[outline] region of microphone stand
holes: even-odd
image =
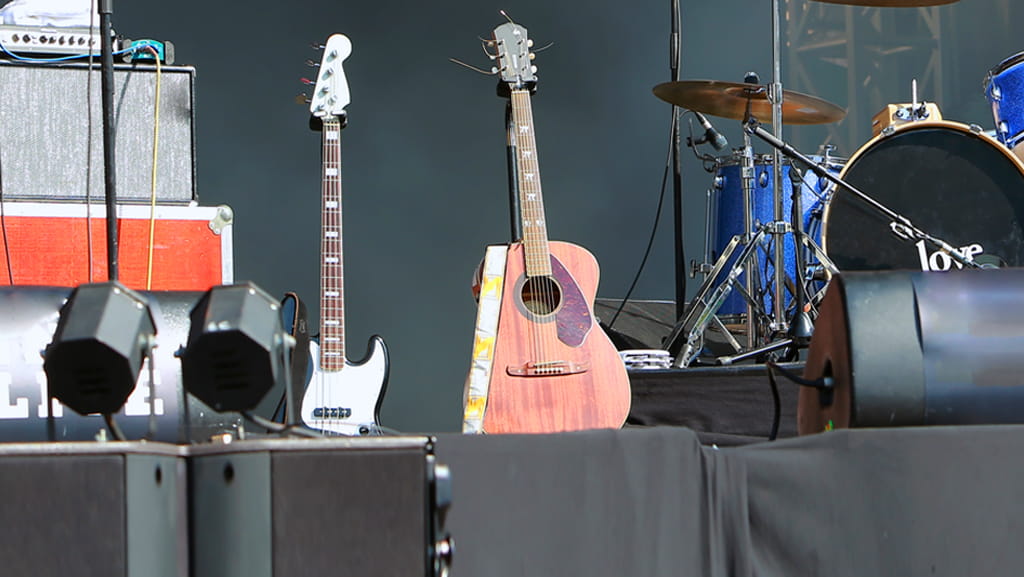
[[[750,117],[745,123],[744,130],[747,134],[757,136],[781,153],[813,171],[819,178],[823,178],[835,184],[889,219],[891,232],[899,238],[906,241],[926,241],[951,257],[954,261],[970,268],[984,268],[976,262],[942,239],[932,236],[914,226],[907,217],[897,213],[832,173],[761,127],[760,122]]]
[[[113,0],[99,0],[97,9],[99,16],[101,35],[101,78],[102,98],[105,192],[108,268],[108,280],[118,280],[118,245],[117,234],[115,152],[114,76],[111,17]]]
[[[682,319],[686,311],[686,273],[684,221],[679,116],[679,108],[673,104],[672,111],[672,167],[674,227],[675,286],[676,317],[677,321]],[[680,81],[681,42],[680,21],[680,0],[671,0],[670,73],[673,81]]]

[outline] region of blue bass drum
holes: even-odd
[[[745,225],[744,220],[742,167],[742,155],[734,155],[719,161],[710,200],[709,223],[710,262],[715,263],[734,236],[743,234]],[[773,157],[769,155],[756,155],[754,161],[754,178],[751,199],[753,231],[774,220],[774,170]],[[823,209],[834,185],[807,169],[804,174],[801,190],[802,227],[817,243],[820,239],[820,225]],[[757,252],[757,265],[759,273],[756,277],[753,297],[769,314],[774,309],[772,284],[774,276],[772,237],[767,234]],[[784,157],[782,167],[782,192],[784,208],[783,220],[790,221],[792,211],[791,161]],[[719,316],[746,314],[747,304],[737,289],[733,291],[718,311]],[[790,281],[796,277],[796,255],[792,235],[786,234],[784,249],[784,269]],[[813,156],[812,160],[837,175],[842,168],[842,161],[834,157]],[[740,286],[745,286],[745,273],[739,277]],[[790,286],[786,291],[788,306],[792,291]],[[729,264],[733,264],[739,252],[738,248]],[[805,262],[809,262],[810,255],[806,253]]]
[[[996,136],[1004,145],[1013,150],[1018,157],[1024,158],[1024,51],[1006,59],[988,73],[984,83],[986,96],[992,106],[993,116],[996,123]]]

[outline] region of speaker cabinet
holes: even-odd
[[[441,575],[446,541],[443,524],[450,494],[446,467],[435,463],[432,439],[421,437],[238,441],[227,445],[194,446],[190,450],[192,576],[197,577],[295,577],[311,575],[426,576]]]
[[[943,425],[1024,424],[1024,301],[1024,269],[977,269],[946,272],[895,271],[848,273],[833,278],[822,303],[805,366],[805,377],[813,380],[828,377],[835,383],[831,392],[804,387],[799,396],[798,429],[803,435],[835,428]]]
[[[35,577],[182,577],[188,574],[185,466],[176,446],[148,443],[65,443],[57,444],[0,444],[0,494],[5,495],[0,505],[0,557],[5,575],[31,575]]]
[[[0,175],[5,200],[84,201],[88,196],[101,201],[105,195],[101,75],[97,63],[91,73],[87,64],[28,64],[16,61],[0,60]],[[115,65],[116,181],[118,202],[150,202],[154,148],[154,125],[158,123],[156,191],[157,202],[186,204],[195,199],[194,67],[162,66],[159,74],[160,104],[158,115],[155,107],[158,73],[152,65]]]

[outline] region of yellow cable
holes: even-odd
[[[151,182],[151,194],[149,240],[147,262],[146,290],[152,290],[152,276],[155,229],[155,220],[157,185],[157,168],[159,133],[159,119],[161,88],[161,63],[158,51],[151,46],[147,46],[148,50],[154,55],[156,63],[156,75],[155,98],[152,165]]]

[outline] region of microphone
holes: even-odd
[[[704,141],[710,143],[715,150],[720,151],[724,149],[728,146],[728,141],[722,134],[718,132],[704,115],[697,111],[693,111],[700,124],[705,130],[705,134]]]

